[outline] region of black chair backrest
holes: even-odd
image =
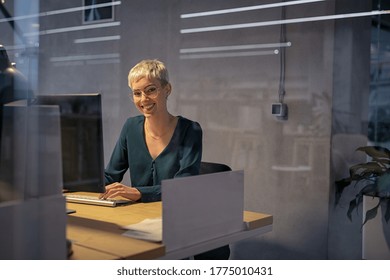
[[[201,162],[200,169],[200,175],[205,174],[221,172],[227,171],[231,171],[232,169],[228,166],[224,164],[219,163],[207,162]]]

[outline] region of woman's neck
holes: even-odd
[[[166,114],[158,116],[154,116],[148,117],[145,120],[145,125],[148,132],[155,136],[161,136],[165,134],[171,127],[172,124],[175,117],[171,115],[171,114],[167,112]]]

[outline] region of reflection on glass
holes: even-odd
[[[113,1],[111,0],[84,0],[84,5],[86,8],[84,11],[84,22],[86,23],[99,21],[106,20],[112,20],[113,18],[113,7],[110,5],[103,5],[105,4],[109,4]]]
[[[388,94],[390,90],[390,15],[382,15],[373,18],[372,25],[371,56],[371,83],[370,87],[369,112],[368,138],[372,143],[377,145],[388,146],[390,141],[390,95]],[[377,0],[373,2],[373,8],[377,7],[379,9],[390,9],[390,3],[387,1],[383,1]]]

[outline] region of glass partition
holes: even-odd
[[[388,26],[383,12],[387,1],[351,0],[262,1],[256,0],[199,1],[181,0],[134,0],[130,1],[86,0],[57,1],[53,0],[1,0],[0,4],[1,84],[1,105],[38,95],[80,93],[101,93],[103,110],[104,158],[107,163],[126,118],[140,114],[128,96],[127,74],[130,68],[142,59],[155,58],[164,61],[169,70],[173,90],[168,102],[170,112],[199,122],[203,130],[203,160],[224,163],[236,170],[245,169],[245,209],[273,214],[279,221],[270,235],[234,245],[232,257],[236,258],[287,259],[358,258],[360,237],[352,238],[345,234],[350,228],[344,212],[333,216],[333,180],[347,172],[346,150],[350,156],[356,146],[369,141],[388,144],[387,129],[390,115],[387,104],[388,72]],[[5,162],[0,171],[4,185],[0,189],[1,201],[23,198],[24,191],[14,197],[13,185],[21,180],[24,188],[32,182],[22,174],[41,174],[45,172],[26,149],[31,139],[25,138],[23,144],[17,146],[12,138],[2,137],[1,157]],[[31,119],[28,125],[18,126],[15,133],[32,131],[42,134],[43,121]],[[272,113],[273,104],[282,103],[289,112],[284,120]],[[16,167],[10,163],[16,154],[21,156],[23,164]],[[49,148],[55,150],[51,137],[42,136]],[[123,183],[130,185],[130,177],[126,175]],[[28,108],[24,119],[30,119]],[[9,122],[3,115],[2,124]],[[380,20],[372,25],[372,18]]]

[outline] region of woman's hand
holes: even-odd
[[[138,190],[138,189],[121,184],[121,183],[116,182],[106,186],[106,189],[105,193],[101,194],[99,198],[103,199],[107,199],[114,198],[118,196],[119,196],[123,197],[132,201],[137,201],[141,198],[141,194]]]

